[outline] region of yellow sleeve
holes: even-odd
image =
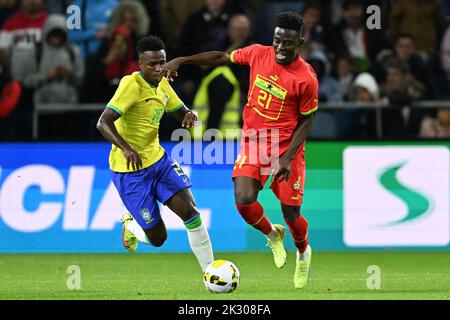
[[[135,105],[138,100],[139,94],[139,88],[133,76],[124,76],[121,80],[117,89],[114,95],[107,105],[107,107],[117,112],[121,117],[129,109],[134,105]]]
[[[165,103],[165,111],[168,112],[174,112],[178,110],[184,106],[184,104],[180,98],[177,95],[167,80],[165,80],[165,85],[167,88],[166,92],[167,96],[167,103]]]

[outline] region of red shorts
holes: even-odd
[[[304,153],[299,151],[291,162],[291,172],[288,181],[283,180],[282,182],[273,181],[270,187],[275,195],[280,201],[283,204],[291,206],[300,206],[302,203],[304,193],[305,163]],[[232,174],[233,179],[237,177],[242,176],[253,178],[259,181],[261,185],[261,189],[265,185],[270,175],[272,169],[270,165],[262,165],[248,162],[246,157],[240,154],[235,163]]]

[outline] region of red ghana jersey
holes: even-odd
[[[7,20],[3,25],[0,35],[0,48],[9,48],[14,45],[17,45],[23,48],[30,48],[36,43],[42,41],[42,32],[47,16],[46,12],[41,12],[35,19],[22,12],[18,12]]]
[[[248,100],[243,112],[243,140],[247,135],[248,129],[256,129],[259,133],[269,129],[278,129],[279,135],[279,156],[287,150],[294,131],[302,115],[308,115],[318,110],[318,84],[317,77],[312,67],[299,56],[290,65],[284,66],[276,63],[274,49],[270,46],[264,46],[256,44],[233,51],[230,56],[231,61],[237,64],[250,66],[250,83],[248,95]],[[299,148],[300,152],[304,152],[304,144]],[[271,131],[268,131],[268,139],[270,139]]]

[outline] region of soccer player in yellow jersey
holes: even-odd
[[[180,100],[165,77],[161,77],[162,66],[166,63],[165,46],[161,39],[155,36],[141,38],[137,45],[140,71],[123,77],[117,90],[98,120],[97,128],[107,140],[113,144],[109,158],[112,179],[124,204],[129,212],[122,217],[123,226],[122,241],[127,250],[136,251],[138,241],[158,247],[162,245],[167,237],[166,227],[161,217],[157,201],[167,206],[182,219],[186,227],[191,248],[203,270],[214,260],[210,238],[198,212],[190,189],[191,183],[177,162],[172,161],[159,142],[158,132],[159,124],[165,111],[181,122],[184,127],[193,127],[197,118]]]

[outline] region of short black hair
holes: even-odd
[[[411,33],[405,32],[402,32],[398,33],[395,37],[395,43],[400,39],[406,38],[411,39],[414,43],[415,41],[415,37]]]
[[[160,37],[151,35],[152,36],[146,36],[142,38],[138,41],[136,49],[139,55],[147,51],[156,51],[165,50],[165,45],[161,38]]]
[[[397,58],[391,58],[386,62],[385,67],[386,71],[389,68],[395,69],[399,71],[403,74],[406,75],[410,73],[410,69],[408,63],[404,61]]]
[[[293,30],[299,32],[302,36],[303,30],[303,20],[300,14],[299,14],[295,12],[282,12],[277,15],[276,20],[276,26],[283,29]]]

